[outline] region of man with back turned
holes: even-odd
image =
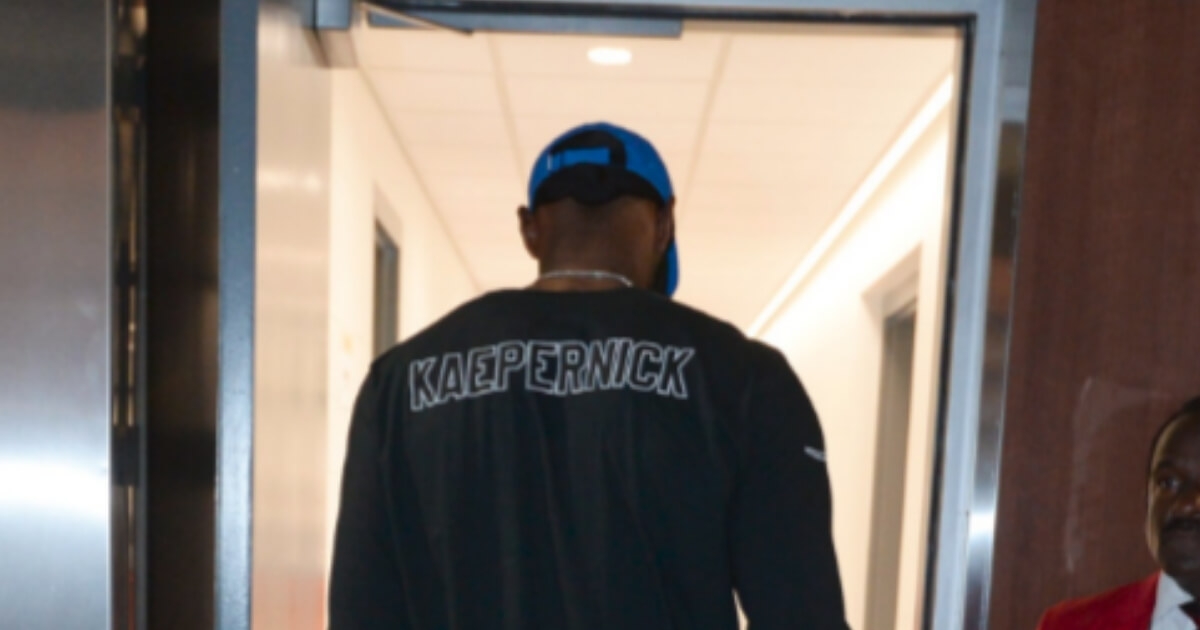
[[[649,142],[624,128],[596,123],[573,129],[552,143],[537,159],[530,182],[528,206],[519,210],[520,232],[541,273],[528,289],[491,292],[463,306],[375,361],[359,395],[350,432],[330,591],[331,630],[401,629],[432,630],[736,630],[735,591],[753,629],[846,629],[830,524],[831,502],[821,429],[805,392],[779,352],[746,338],[731,326],[670,300],[678,280],[672,189],[665,165]]]

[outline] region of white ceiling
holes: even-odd
[[[745,328],[752,322],[937,85],[953,68],[957,47],[955,36],[945,31],[868,30],[861,27],[750,25],[687,23],[680,39],[663,39],[501,34],[464,36],[452,32],[365,28],[356,39],[360,64],[397,131],[402,144],[483,290],[530,283],[536,270],[517,239],[515,209],[524,202],[527,174],[538,151],[564,130],[584,122],[607,120],[635,129],[656,144],[669,166],[679,200],[677,230],[683,280],[677,298]],[[625,47],[633,52],[632,64],[619,67],[600,67],[588,62],[587,51],[598,45]]]

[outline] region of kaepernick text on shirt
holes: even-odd
[[[409,365],[410,408],[419,411],[454,401],[508,391],[514,382],[522,382],[527,392],[561,397],[583,394],[599,390],[625,389],[684,400],[689,399],[684,369],[695,355],[695,349],[626,338],[609,338],[597,340],[511,340],[414,360]]]

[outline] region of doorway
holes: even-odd
[[[793,142],[769,132],[757,137],[764,150],[750,152],[748,158],[728,168],[707,168],[728,179],[725,184],[737,191],[690,196],[710,201],[711,207],[706,211],[700,206],[682,209],[681,222],[702,225],[707,221],[707,237],[698,230],[694,238],[681,234],[680,244],[684,251],[684,287],[692,286],[697,293],[748,283],[745,269],[765,270],[752,278],[763,294],[756,307],[741,305],[742,312],[724,315],[751,333],[778,345],[797,339],[809,344],[821,341],[804,334],[831,328],[790,325],[802,320],[806,305],[816,304],[814,288],[833,286],[835,276],[828,273],[845,260],[852,268],[852,258],[843,254],[881,234],[880,226],[891,225],[907,188],[890,177],[899,169],[910,168],[929,174],[938,171],[938,151],[930,151],[918,158],[912,151],[928,148],[934,127],[947,131],[947,140],[941,146],[941,216],[921,223],[920,238],[932,235],[930,251],[939,252],[932,276],[938,301],[921,321],[934,321],[939,348],[930,353],[936,358],[927,365],[939,379],[929,407],[927,434],[935,447],[925,454],[931,473],[920,481],[928,498],[927,510],[916,519],[933,542],[930,556],[916,559],[914,576],[936,596],[912,604],[915,611],[897,612],[897,624],[935,626],[942,619],[953,619],[952,625],[959,625],[969,600],[963,575],[969,561],[957,550],[967,535],[965,511],[961,509],[974,494],[970,474],[959,474],[972,469],[979,403],[972,383],[977,381],[978,353],[976,335],[987,287],[989,263],[987,242],[991,227],[990,173],[996,150],[993,136],[1000,119],[995,107],[1001,85],[998,73],[1004,9],[990,2],[921,2],[903,11],[889,2],[863,0],[843,3],[781,2],[775,6],[701,7],[686,11],[642,6],[625,11],[607,8],[606,15],[628,26],[630,18],[646,25],[653,20],[655,29],[666,28],[661,22],[681,22],[679,39],[689,38],[688,24],[693,24],[693,34],[704,34],[706,29],[730,28],[730,32],[714,34],[729,39],[722,45],[732,52],[737,35],[756,36],[755,30],[774,31],[771,36],[787,40],[805,28],[827,32],[842,28],[855,32],[918,29],[954,33],[953,75],[928,87],[909,110],[905,120],[866,162],[868,167],[858,175],[812,232],[808,243],[790,242],[790,250],[779,245],[780,235],[798,236],[800,230],[774,223],[780,217],[795,218],[803,213],[752,219],[740,211],[747,208],[789,207],[791,191],[761,193],[752,204],[745,201],[746,179],[774,170],[774,175],[797,176],[793,187],[813,186],[785,167],[788,163],[765,149],[823,146],[821,142]],[[365,371],[372,345],[357,333],[371,330],[370,317],[360,316],[358,301],[353,302],[355,311],[338,309],[342,297],[369,293],[369,274],[342,274],[346,269],[370,269],[372,222],[342,230],[336,224],[357,213],[371,195],[361,192],[379,187],[393,200],[406,228],[398,245],[406,256],[401,272],[405,294],[399,333],[403,339],[459,302],[496,284],[484,278],[506,266],[515,278],[529,263],[514,258],[511,266],[503,235],[509,229],[492,227],[490,214],[482,213],[480,199],[487,186],[440,186],[424,173],[453,174],[450,169],[472,171],[477,184],[491,176],[492,164],[443,148],[434,150],[430,157],[419,154],[407,137],[435,128],[431,125],[418,124],[406,131],[403,120],[392,117],[387,86],[367,76],[359,59],[353,67],[341,66],[336,54],[316,45],[306,29],[306,19],[277,3],[265,3],[258,30],[258,116],[267,121],[269,112],[283,112],[282,103],[288,103],[287,114],[258,129],[258,205],[254,212],[284,216],[280,209],[295,208],[294,199],[303,198],[306,211],[328,221],[329,230],[342,235],[334,238],[307,242],[327,257],[323,282],[329,282],[328,299],[312,307],[326,310],[321,324],[326,332],[312,364],[331,372],[333,366],[353,365]],[[313,425],[311,434],[298,441],[305,447],[278,457],[280,474],[299,465],[313,466],[313,452],[326,464],[315,469],[333,469],[342,431],[340,414],[330,412],[321,426]],[[319,574],[310,567],[281,566],[276,576],[256,576],[256,611],[258,592],[271,592],[280,596],[270,602],[285,609],[294,593],[319,593]],[[264,429],[283,420],[252,410],[247,397],[223,380],[218,391],[223,424],[218,433],[249,425]],[[569,6],[554,9],[570,19],[553,21],[560,30],[574,24],[573,37],[611,38],[621,36],[610,31],[578,33],[580,18],[595,18],[596,8],[576,12]],[[286,489],[277,496],[286,499],[287,509],[330,503],[327,490]],[[738,251],[736,255],[721,252],[727,236],[752,227],[760,230],[762,248]],[[815,394],[823,378],[819,369],[797,363],[807,357],[821,357],[798,343],[787,354]],[[454,35],[462,41],[483,44],[488,54],[508,45],[487,31],[468,36],[460,31],[473,30],[460,24],[450,34],[434,28],[433,33]],[[245,305],[253,296],[254,284],[221,284],[221,303]],[[704,151],[685,148],[675,149],[681,158],[668,157],[668,161],[688,163],[683,170],[699,181]],[[779,99],[746,97],[752,109],[783,118],[792,111]],[[287,152],[302,134],[325,128],[334,129],[325,148],[306,143],[303,151]],[[347,395],[328,377],[312,401],[329,401],[328,409],[336,409]],[[476,194],[474,220],[457,221],[448,199],[466,199]],[[249,515],[218,507],[218,529],[227,530],[236,523],[249,523]],[[758,69],[799,70],[821,67],[819,63],[789,68],[770,53],[759,58]],[[245,230],[238,237],[222,232],[222,245],[242,254],[255,251],[253,242],[246,249]],[[511,215],[512,203],[522,197],[519,183],[504,193],[505,205],[495,211],[500,215]],[[236,468],[226,469],[243,460],[223,457],[216,473],[224,479],[236,479]],[[219,563],[217,585],[225,592],[238,592],[237,574],[226,579]],[[486,137],[487,129],[450,125],[449,129],[475,139]],[[715,312],[725,307],[719,298],[681,295],[681,299],[710,304]],[[293,261],[311,266],[315,261],[299,250],[281,247],[279,253],[298,256]],[[400,101],[415,94],[430,96],[438,91],[409,88],[398,91]],[[349,33],[352,39],[379,27],[360,21]],[[877,360],[873,368],[859,373],[857,380],[871,382],[879,367]],[[511,154],[513,165],[522,163],[529,149],[519,148]],[[260,373],[253,378],[268,380],[272,377],[261,369],[271,364],[288,365],[274,360],[260,363]],[[545,54],[538,61],[550,65],[570,58]],[[364,37],[354,41],[359,55],[369,50],[370,43]],[[510,17],[532,12],[529,6],[507,8]],[[460,94],[453,103],[480,102],[469,92]],[[472,241],[461,236],[473,230],[484,233],[488,238]],[[260,588],[259,578],[277,581],[281,589]],[[517,136],[516,127],[503,122],[500,129],[512,139]],[[770,274],[765,269],[786,259],[788,268]],[[809,162],[814,171],[823,160],[840,160],[820,154]],[[283,531],[276,547],[284,552],[288,547],[288,532]],[[405,13],[406,6],[390,3],[384,13]],[[232,491],[221,495],[224,503],[246,498]],[[721,134],[704,132],[704,143],[720,141]],[[424,113],[435,119],[438,112],[415,107],[407,113]],[[817,403],[824,418],[839,417],[839,413],[820,409],[830,405]],[[857,611],[860,620],[866,609],[865,595],[860,596]],[[851,581],[865,594],[863,572]],[[859,438],[873,452],[874,433]],[[311,521],[303,534],[303,540],[315,540]],[[343,278],[354,277],[354,287],[337,287]],[[874,422],[874,410],[867,416],[848,416],[860,421]],[[831,458],[853,463],[852,456],[838,455],[831,450]],[[683,103],[667,94],[660,100],[668,105]],[[431,32],[409,26],[405,29],[423,37]],[[222,151],[240,151],[246,147],[222,144]],[[259,454],[273,445],[259,441],[255,448]],[[525,91],[509,90],[510,97],[527,98]],[[720,92],[720,86],[701,91],[703,97]],[[305,573],[300,582],[290,578],[288,571]],[[279,170],[266,169],[273,160],[287,167]],[[543,41],[566,36],[549,34],[542,28]],[[711,113],[719,110],[715,102],[700,109]],[[638,32],[644,44],[650,36],[663,33]],[[831,106],[830,114],[845,114],[845,108]],[[317,626],[317,621],[297,623],[290,627]],[[509,89],[493,79],[492,90]],[[471,260],[498,261],[486,267]],[[416,16],[415,23],[430,22],[427,16]],[[705,239],[716,253],[705,254]],[[666,138],[672,136],[668,132],[646,132]],[[949,278],[954,280],[954,293],[947,289]],[[355,251],[353,258],[342,257],[345,251]],[[296,99],[298,83],[305,91]],[[489,156],[493,154],[476,151],[470,155]],[[429,48],[417,52],[430,58]],[[507,185],[494,181],[496,191]],[[667,151],[668,142],[655,140]],[[841,544],[841,549],[855,548],[853,544]],[[466,2],[462,9],[479,8]],[[854,448],[842,448],[843,452],[854,454]],[[259,320],[260,330],[270,323]],[[844,400],[839,394],[827,400]],[[725,68],[734,68],[728,57]],[[271,241],[281,245],[287,238]],[[221,260],[239,260],[235,255]],[[328,486],[329,478],[317,485]],[[634,59],[645,58],[634,51]],[[520,181],[519,170],[512,178]],[[536,76],[526,83],[538,83]]]
[[[393,8],[368,15],[351,33],[357,55],[353,68],[313,71],[312,82],[329,82],[328,102],[300,110],[283,83],[261,78],[263,112],[286,102],[293,116],[329,117],[332,136],[327,178],[319,185],[297,177],[295,185],[311,194],[325,190],[330,225],[328,343],[327,422],[312,435],[329,447],[292,455],[292,467],[320,452],[327,460],[324,522],[332,523],[350,404],[377,348],[367,286],[358,270],[378,269],[376,224],[404,224],[393,245],[404,253],[401,340],[481,292],[526,285],[535,269],[519,244],[514,217],[533,158],[555,135],[576,124],[601,119],[625,125],[647,136],[662,152],[675,183],[682,280],[677,299],[723,319],[782,350],[804,383],[823,421],[835,501],[835,531],[850,624],[861,628],[871,611],[887,608],[889,618],[921,621],[928,559],[918,552],[894,558],[895,593],[873,602],[871,540],[879,527],[905,533],[901,544],[915,545],[931,532],[933,451],[922,447],[935,440],[937,405],[923,405],[912,459],[920,461],[907,509],[893,509],[888,523],[877,523],[878,467],[861,465],[877,451],[877,378],[883,361],[871,312],[861,297],[881,273],[919,248],[934,273],[920,296],[932,327],[943,321],[955,150],[964,41],[961,28],[943,23],[881,24],[801,20],[767,21],[658,16],[651,34],[641,15],[595,24],[578,17],[569,33],[559,24],[505,22],[501,31],[439,14],[440,27]],[[263,129],[263,152],[291,159],[303,153],[293,131]],[[260,212],[294,212],[293,188],[259,198]],[[941,354],[941,335],[931,327],[921,341],[929,358]],[[922,364],[924,384],[938,382],[940,365],[934,359]],[[260,592],[280,592],[292,575],[260,583]],[[256,422],[265,430],[289,420],[259,413]],[[327,568],[306,566],[306,585]]]

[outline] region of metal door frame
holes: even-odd
[[[958,24],[964,28],[965,58],[955,186],[951,258],[953,285],[949,286],[934,479],[936,483],[925,626],[942,629],[987,627],[1003,412],[1004,369],[985,372],[984,366],[1006,366],[1011,303],[987,303],[994,282],[1008,282],[1004,267],[1014,259],[1015,241],[993,239],[998,233],[1013,234],[1017,215],[1016,196],[996,197],[1003,164],[1020,189],[1037,0],[685,0],[607,0],[606,11],[757,17],[784,16],[791,20]],[[221,349],[218,412],[217,614],[219,627],[228,630],[249,629],[251,481],[252,470],[253,374],[255,94],[256,52],[257,3],[223,0],[221,49],[220,322]],[[312,24],[318,28],[349,29],[355,0],[316,0]],[[591,3],[568,0],[527,0],[520,5],[546,12],[569,11]],[[425,6],[469,10],[509,3],[481,0],[442,3],[435,0]],[[1004,343],[984,344],[987,335],[1000,335]]]
[[[256,279],[257,106],[259,1],[220,0],[219,103],[219,185],[218,189],[219,243],[219,331],[216,454],[216,513],[214,555],[216,577],[214,598],[216,626],[222,630],[250,630],[251,623],[254,419],[254,332]]]

